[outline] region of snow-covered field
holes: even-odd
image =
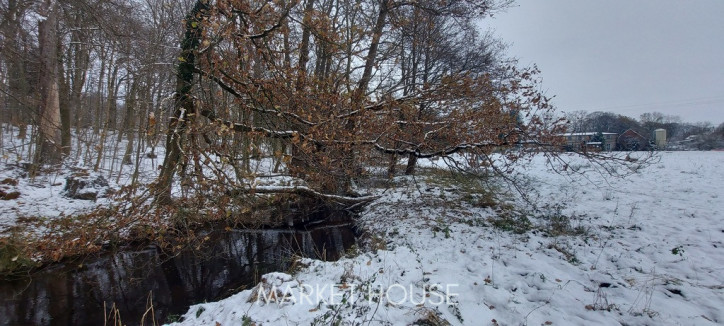
[[[366,208],[358,222],[366,232],[369,248],[334,263],[305,259],[300,270],[292,275],[281,273],[267,274],[256,288],[243,291],[222,301],[191,306],[181,325],[305,325],[314,324],[387,325],[715,325],[724,323],[724,204],[724,152],[667,152],[660,154],[660,161],[623,179],[612,178],[592,170],[590,163],[574,160],[571,166],[586,174],[567,176],[552,173],[539,157],[519,169],[535,190],[538,211],[528,216],[533,225],[526,233],[517,234],[490,226],[497,213],[491,208],[474,207],[453,185],[439,184],[424,177],[396,179],[401,188],[382,193],[383,197]],[[552,224],[569,231],[554,237]]]

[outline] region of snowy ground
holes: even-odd
[[[109,203],[108,198],[99,198],[95,200],[85,200],[69,198],[63,194],[67,177],[77,172],[90,173],[93,178],[101,176],[109,183],[109,189],[117,189],[130,183],[131,175],[135,170],[135,165],[121,165],[121,159],[127,143],[125,138],[118,140],[116,132],[108,134],[100,161],[98,161],[97,146],[99,136],[90,130],[84,130],[80,133],[72,131],[73,150],[60,167],[52,170],[45,170],[34,177],[30,176],[25,166],[31,162],[34,144],[29,141],[29,137],[25,139],[17,139],[18,128],[3,125],[1,138],[2,144],[0,151],[0,190],[6,193],[18,193],[18,198],[10,200],[0,200],[0,234],[19,224],[33,224],[61,217],[80,214]],[[155,150],[156,156],[152,158],[142,154],[139,159],[138,178],[141,184],[146,184],[154,179],[157,174],[156,167],[162,159],[164,151],[161,146]],[[32,127],[28,127],[28,135],[32,134]],[[97,162],[98,170],[93,171]]]
[[[612,179],[594,171],[586,161],[575,161],[570,166],[587,173],[570,177],[551,173],[540,157],[520,169],[536,192],[538,211],[529,215],[533,227],[521,235],[492,227],[491,223],[500,215],[492,209],[473,206],[469,197],[462,197],[453,184],[438,184],[423,177],[412,179],[398,178],[399,190],[383,192],[383,197],[366,208],[359,222],[366,231],[370,249],[335,262],[303,260],[299,271],[292,275],[281,273],[267,274],[260,285],[220,301],[192,306],[183,318],[182,325],[279,325],[340,324],[405,325],[713,325],[724,323],[724,204],[724,152],[672,152],[661,154],[661,161],[624,179]],[[568,233],[552,236],[556,229],[566,229]]]
[[[2,125],[0,129],[0,192],[0,236],[12,231],[17,225],[30,226],[31,230],[41,235],[46,222],[60,217],[76,215],[88,212],[100,206],[107,206],[112,202],[102,194],[95,200],[72,199],[68,197],[65,191],[67,177],[79,172],[90,174],[90,180],[101,176],[108,184],[108,189],[114,191],[131,184],[132,174],[137,171],[137,185],[142,188],[153,182],[158,175],[158,166],[162,164],[165,151],[162,142],[156,142],[151,150],[150,144],[142,143],[143,152],[137,157],[135,152],[138,141],[134,144],[133,164],[127,165],[120,164],[127,144],[126,136],[119,139],[117,132],[108,132],[101,156],[98,160],[98,145],[100,137],[91,130],[72,131],[72,151],[60,167],[43,171],[33,178],[25,167],[32,161],[33,146],[28,139],[17,139],[18,128]],[[291,178],[271,173],[274,162],[273,158],[266,157],[261,159],[250,159],[251,172],[265,175],[254,180],[255,187],[267,186],[288,185],[292,183]],[[224,164],[215,164],[225,169],[227,175],[234,176],[233,169]],[[175,182],[172,191],[177,197],[182,191],[179,183]],[[16,193],[16,198],[4,200],[4,194]],[[32,127],[28,127],[28,134],[32,134]]]

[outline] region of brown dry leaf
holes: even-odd
[[[51,253],[51,259],[54,261],[59,261],[62,256],[62,253],[60,251],[56,250]]]

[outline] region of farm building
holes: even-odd
[[[567,150],[592,150],[594,151],[599,150],[612,151],[615,147],[617,133],[599,132],[580,132],[578,133],[567,133],[560,135],[565,137],[565,146]]]

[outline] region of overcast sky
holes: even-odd
[[[564,0],[516,0],[515,6],[486,20],[485,24],[510,44],[509,53],[520,59],[520,65],[537,64],[542,71],[543,87],[549,96],[555,95],[554,103],[560,111],[608,111],[636,118],[642,113],[655,111],[680,116],[687,122],[709,121],[717,125],[724,122],[724,0],[608,0],[604,1]]]

